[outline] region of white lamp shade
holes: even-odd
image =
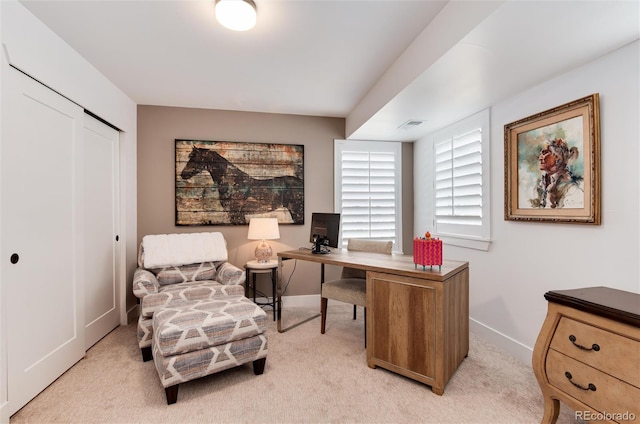
[[[251,0],[216,0],[215,11],[216,19],[226,28],[237,31],[245,31],[254,27],[257,19],[257,13],[255,3]]]
[[[253,240],[274,240],[280,238],[278,223],[277,218],[252,218],[249,224],[248,239]]]
[[[255,256],[257,261],[261,263],[269,262],[273,253],[271,246],[264,240],[272,240],[280,238],[277,218],[252,218],[249,224],[248,239],[253,240],[261,240],[255,250]]]

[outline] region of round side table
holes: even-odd
[[[277,306],[277,298],[276,291],[278,263],[278,260],[271,260],[267,262],[259,262],[256,260],[246,262],[245,266],[246,278],[245,295],[247,295],[250,287],[251,287],[253,294],[253,302],[262,306],[272,306],[274,321],[276,320]],[[267,298],[268,302],[256,302],[256,274],[266,274],[271,273],[272,287],[272,302]]]

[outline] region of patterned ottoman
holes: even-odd
[[[162,286],[162,291],[145,296],[140,303],[140,312],[137,329],[137,334],[144,361],[152,359],[152,353],[151,348],[153,336],[153,314],[163,308],[183,305],[187,302],[191,301],[215,298],[224,298],[230,295],[244,295],[244,285],[224,285],[216,281],[204,280]]]
[[[218,298],[175,303],[156,312],[153,316],[153,333],[152,348],[154,361],[160,380],[164,387],[168,404],[176,403],[179,384],[253,361],[254,374],[258,375],[263,373],[267,354],[267,314],[257,305],[242,295],[235,295]]]

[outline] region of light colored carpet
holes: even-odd
[[[443,397],[433,394],[428,386],[379,368],[367,368],[363,339],[364,333],[361,308],[358,321],[351,320],[351,306],[330,302],[326,334],[321,336],[319,317],[283,333],[278,333],[272,320],[268,335],[269,351],[264,374],[256,377],[250,364],[180,385],[177,404],[167,406],[165,395],[152,361],[143,364],[137,344],[134,324],[117,328],[89,350],[86,357],[63,375],[11,418],[11,424],[31,423],[381,423],[539,423],[543,412],[542,398],[530,365],[518,361],[474,335],[470,335],[470,352],[446,387]],[[313,315],[309,310],[285,309],[283,315],[287,326],[301,317]],[[558,424],[574,423],[573,412],[563,404]]]

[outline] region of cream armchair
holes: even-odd
[[[245,271],[228,262],[226,241],[220,232],[202,233],[148,235],[143,238],[139,249],[138,266],[134,274],[133,285],[133,293],[139,300],[139,317],[137,331],[138,342],[144,361],[152,359],[153,317],[155,312],[168,307],[177,307],[189,301],[215,298],[234,295],[244,295]]]

